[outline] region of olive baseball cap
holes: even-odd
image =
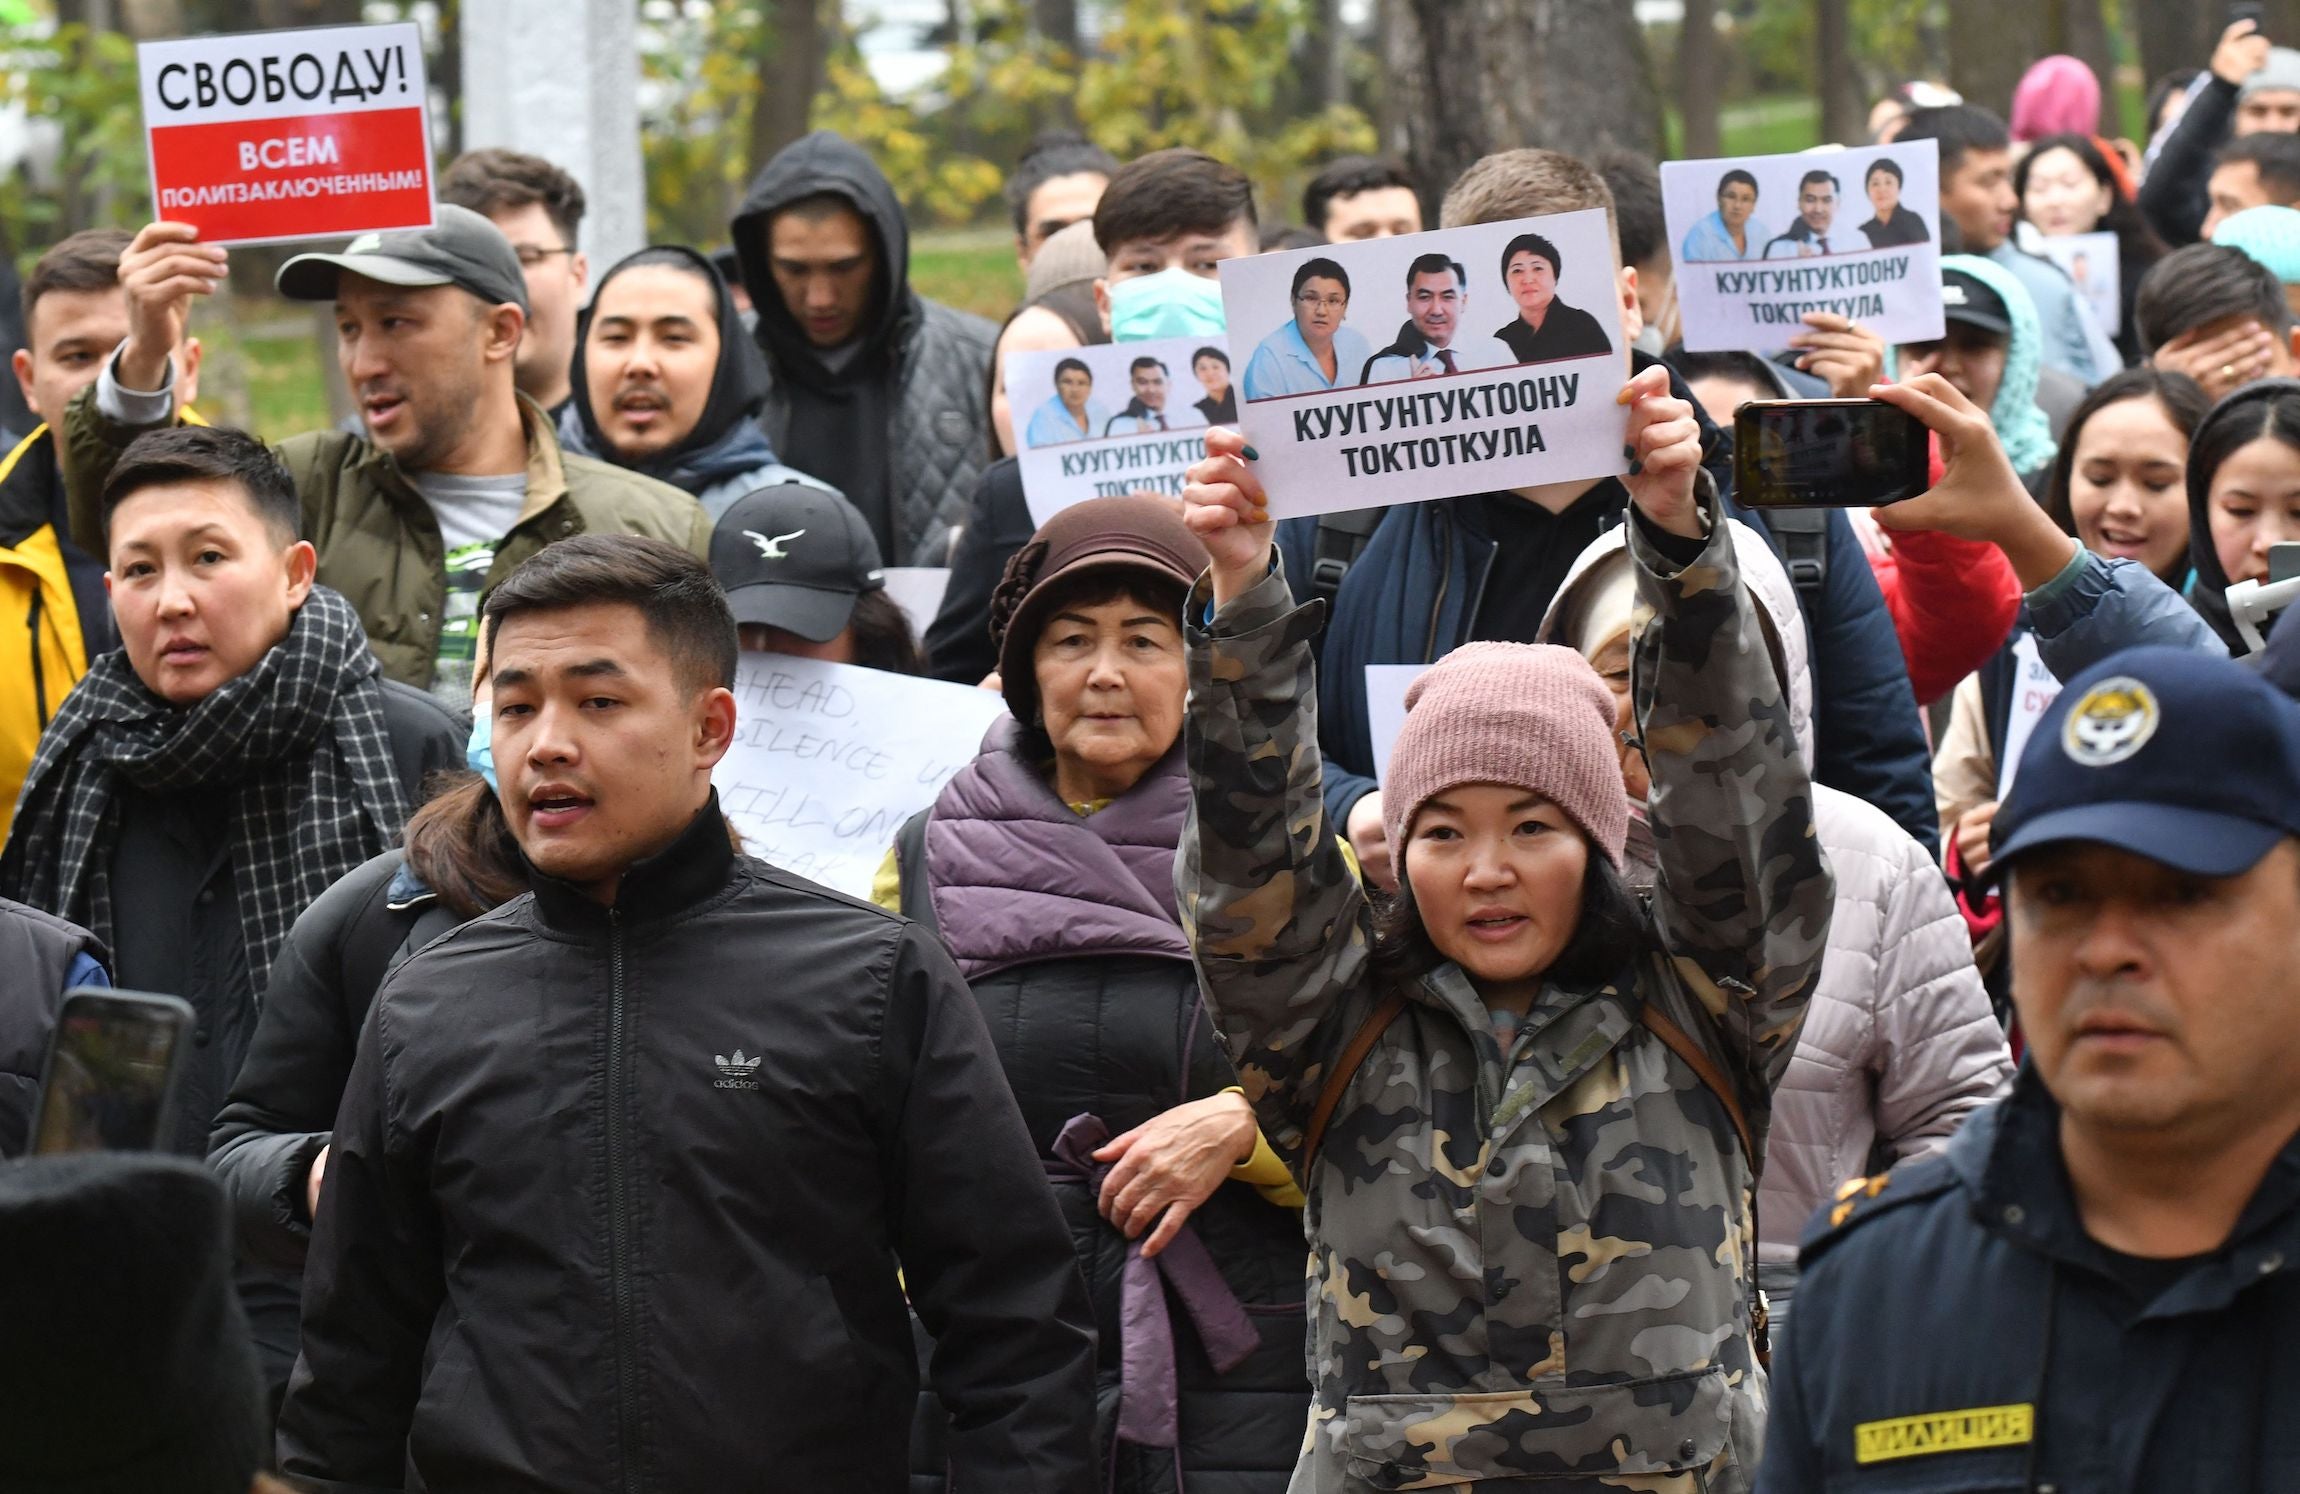
[[[278,293],[291,300],[329,302],[336,299],[339,273],[348,271],[388,285],[413,288],[455,285],[490,305],[517,304],[524,312],[529,309],[524,272],[509,241],[491,221],[476,212],[451,204],[438,204],[431,229],[372,233],[353,238],[339,253],[301,253],[282,265],[274,281]]]

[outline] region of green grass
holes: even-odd
[[[913,237],[911,256],[911,283],[920,295],[1000,322],[1019,303],[1024,285],[1016,262],[1012,235],[1002,228],[920,232]]]
[[[1821,143],[1819,101],[1813,97],[1792,96],[1761,99],[1726,107],[1721,114],[1721,142],[1725,156],[1776,154],[1803,150]]]

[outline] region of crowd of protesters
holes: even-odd
[[[717,245],[652,245],[600,269],[581,250],[582,187],[537,157],[481,149],[442,172],[436,223],[286,260],[279,294],[330,305],[356,423],[258,436],[201,420],[199,319],[230,258],[182,223],[86,231],[48,247],[24,279],[16,376],[30,417],[0,467],[0,1242],[0,1491],[932,1489],[1308,1494],[1400,1488],[2121,1490],[2299,1488],[2300,1162],[2300,626],[2275,627],[2275,584],[2300,575],[2300,73],[2300,55],[2238,19],[2203,66],[2153,90],[2144,142],[2104,133],[2100,79],[2066,56],[2030,68],[2007,120],[1923,82],[1879,101],[1871,138],[1938,144],[1943,336],[1902,346],[1821,312],[1778,355],[1683,349],[1656,162],[1512,148],[1435,183],[1376,157],[1331,162],[1281,225],[1235,165],[1183,148],[1122,161],[1076,134],[1041,136],[1007,184],[1025,298],[999,326],[920,296],[899,197],[866,149],[818,131],[762,169]],[[1182,496],[1097,497],[1033,522],[1001,367],[1008,353],[1225,334],[1218,265],[1260,252],[1599,209],[1615,235],[1627,474],[1273,523],[1219,346],[1204,348],[1206,448]],[[893,837],[866,902],[749,855],[711,785],[739,733],[736,673],[747,650],[980,686],[1006,707],[969,762]],[[23,1156],[63,992],[99,984],[181,996],[194,1015],[166,1156]],[[1734,494],[1733,412],[1748,399],[1876,398],[1929,431],[1930,490],[1881,509],[1754,510]],[[2121,322],[2107,330],[2039,237],[2116,235]],[[1368,696],[1373,665],[1421,667],[1384,761]],[[948,569],[940,611],[917,628],[886,589],[889,566]]]

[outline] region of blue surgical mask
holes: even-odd
[[[467,744],[466,758],[467,766],[483,778],[491,791],[499,791],[492,753],[492,714],[491,703],[483,697],[476,705],[473,724]]]
[[[1219,282],[1177,267],[1120,281],[1109,285],[1110,313],[1113,341],[1124,342],[1176,337],[1223,336],[1226,326]]]

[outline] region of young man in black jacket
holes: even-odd
[[[339,1115],[306,1272],[304,1351],[281,1422],[282,1471],[327,1485],[397,1487],[411,1469],[433,1493],[727,1488],[900,1491],[918,1379],[904,1293],[936,1340],[930,1378],[952,1416],[951,1463],[959,1489],[1093,1489],[1093,1331],[1069,1239],[975,1007],[947,953],[919,927],[732,852],[709,776],[736,733],[736,627],[708,570],[675,546],[630,537],[580,536],[549,547],[507,578],[484,606],[493,666],[493,751],[504,814],[533,872],[535,891],[441,939],[403,965],[377,995]]]

